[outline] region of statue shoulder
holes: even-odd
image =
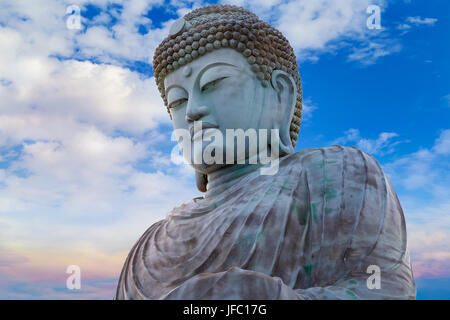
[[[329,233],[336,239],[352,239],[348,252],[352,252],[349,262],[356,263],[364,258],[376,248],[377,255],[394,247],[398,250],[391,252],[389,266],[400,264],[406,256],[406,226],[403,211],[393,186],[375,158],[355,147],[344,147],[337,145],[336,146],[303,150],[292,155],[293,166],[299,165],[299,189],[296,193],[308,201],[311,214],[324,226],[325,230],[334,230],[335,225],[340,227],[336,232]]]
[[[330,147],[309,149],[303,150],[289,156],[291,164],[300,173],[299,178],[303,183],[298,184],[308,190],[311,201],[338,208],[344,208],[357,213],[364,209],[371,208],[373,213],[381,217],[385,214],[387,206],[398,203],[398,199],[392,186],[377,160],[373,157],[355,147],[346,147],[335,145]]]
[[[322,170],[323,174],[331,173],[333,172],[342,174],[344,179],[350,179],[358,178],[353,175],[353,173],[358,172],[358,174],[366,177],[371,176],[377,176],[384,177],[384,172],[376,159],[368,153],[366,153],[355,147],[346,147],[338,145],[334,145],[330,147],[314,148],[301,150],[288,156],[286,160],[294,165],[298,165],[307,170]]]
[[[133,246],[128,255],[122,269],[119,279],[115,297],[115,300],[141,299],[146,298],[140,291],[136,282],[139,277],[147,272],[146,267],[142,262],[146,253],[145,248],[148,244],[149,240],[154,233],[166,220],[164,219],[154,223],[154,224],[149,227]]]

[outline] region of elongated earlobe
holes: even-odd
[[[272,73],[271,84],[276,92],[277,98],[277,106],[275,111],[274,109],[274,121],[273,128],[279,130],[280,156],[288,154],[294,151],[290,135],[290,127],[296,103],[297,89],[295,82],[292,76],[286,72],[281,70],[274,70]]]

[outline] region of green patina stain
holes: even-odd
[[[256,240],[261,237],[265,237],[266,233],[265,235],[266,231],[260,231],[258,232],[257,233],[255,239]]]
[[[328,178],[326,175],[321,182],[323,183],[321,184],[327,184],[332,183],[336,180],[332,178]]]
[[[295,186],[295,181],[293,179],[289,178],[287,178],[282,185],[281,187],[282,191],[283,189],[290,190]]]
[[[321,169],[325,167],[325,161],[323,160],[319,161],[317,161],[313,163],[312,163],[311,167],[313,168],[317,168]]]
[[[313,221],[317,221],[318,217],[317,216],[317,203],[311,203],[311,214]]]
[[[350,290],[346,290],[346,294],[349,296],[350,296],[355,299],[356,299],[358,298],[356,294],[352,291]]]
[[[305,264],[307,265],[303,265],[303,267],[305,274],[309,277],[310,277],[312,269],[315,268],[315,265],[311,264]]]
[[[337,161],[331,160],[322,160],[314,162],[311,165],[311,167],[316,168],[323,169],[326,165],[330,164],[334,164],[338,162]]]
[[[260,231],[254,234],[247,235],[242,238],[238,239],[236,243],[238,245],[246,248],[250,247],[255,243],[258,238],[262,238],[265,237],[266,233],[266,231]]]
[[[241,238],[235,243],[240,246],[248,247],[252,244],[254,240],[252,239],[255,238],[251,235],[247,235],[242,238]]]
[[[328,201],[335,198],[337,195],[337,193],[335,189],[331,188],[327,188],[326,190],[325,197],[326,201]]]

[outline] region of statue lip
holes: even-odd
[[[206,129],[213,128],[217,128],[220,126],[207,122],[201,122],[201,127],[199,125],[198,127],[193,125],[189,128],[191,139],[192,140],[193,140],[197,139],[198,135],[203,131]],[[201,129],[202,130],[198,130],[200,127]],[[198,131],[194,131],[196,128],[197,130]]]

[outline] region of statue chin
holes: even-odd
[[[242,163],[242,160],[238,160],[236,156],[231,163],[227,163],[226,158],[225,151],[224,156],[220,163],[212,162],[214,163],[206,163],[202,158],[202,161],[194,161],[194,159],[190,159],[189,163],[191,167],[193,167],[196,172],[207,175],[231,165],[237,164],[246,165],[251,164],[255,164],[254,160],[251,161],[250,159],[257,159],[258,155],[254,154],[249,156],[248,149],[244,158],[246,163]],[[260,162],[255,162],[258,163]]]
[[[192,164],[191,162],[191,165],[194,169],[197,172],[206,175],[210,174],[224,167],[230,165],[228,164],[222,163],[224,164],[208,164],[204,163],[200,164]]]
[[[191,162],[191,166],[195,169],[196,183],[197,189],[201,192],[207,192],[208,175],[222,168],[223,168],[228,165],[226,164],[205,164],[207,163],[199,164],[192,164]]]
[[[225,159],[225,155],[220,163],[208,161],[208,164],[205,160],[204,155],[205,148],[207,147],[207,144],[203,144],[203,146],[197,151],[194,145],[191,150],[191,156],[189,160],[184,154],[184,157],[189,164],[193,167],[195,171],[206,175],[226,166]]]
[[[234,156],[232,162],[227,162],[227,151],[225,146],[212,145],[211,143],[207,143],[197,150],[196,150],[194,145],[191,150],[191,158],[189,159],[185,156],[186,161],[194,168],[196,172],[199,172],[206,175],[210,174],[227,166],[238,163],[237,149],[236,148],[231,152]],[[222,154],[221,159],[214,158],[215,153],[213,151],[210,161],[206,162],[205,157],[205,148],[212,148],[216,151],[220,149]],[[257,155],[251,155],[247,145],[245,148],[245,155],[243,154],[239,157],[240,159],[244,158],[246,162],[244,163],[248,164],[248,159]]]

